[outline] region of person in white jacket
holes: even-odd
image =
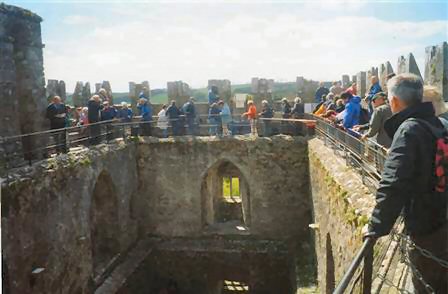
[[[163,105],[161,110],[159,111],[158,116],[157,127],[162,130],[162,134],[164,138],[168,137],[168,118],[166,115],[166,110],[167,106],[165,105]]]

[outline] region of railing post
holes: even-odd
[[[373,261],[373,251],[374,243],[376,242],[369,242],[364,257],[364,261],[363,282],[363,289],[362,293],[365,294],[369,294],[371,293],[372,283]]]

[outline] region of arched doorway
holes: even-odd
[[[115,192],[116,190],[109,174],[103,171],[99,176],[96,182],[93,192],[90,213],[91,246],[92,250],[92,254],[93,270],[95,275],[99,274],[106,267],[113,257],[117,255],[120,251],[119,234],[118,209],[118,200]]]
[[[249,187],[245,178],[239,168],[229,161],[223,160],[213,165],[206,173],[203,179],[202,186],[202,218],[204,226],[228,225],[236,228],[240,230],[247,230],[250,225],[250,194]]]

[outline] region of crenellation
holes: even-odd
[[[57,96],[61,97],[62,101],[66,102],[65,101],[67,97],[66,92],[65,82],[61,80],[62,81],[51,79],[49,79],[47,83],[46,90],[46,97],[49,102],[52,97]]]
[[[426,53],[425,60],[425,84],[430,85],[436,86],[444,98],[445,101],[448,101],[448,42],[443,42],[443,43],[433,46],[426,47],[425,52]]]
[[[368,89],[367,88],[367,82],[366,78],[367,78],[366,72],[360,71],[362,72],[358,72],[356,78],[357,87],[357,91],[359,96],[363,97],[365,96]]]
[[[380,65],[379,70],[379,79],[381,87],[385,92],[387,89],[387,78],[390,74],[394,73],[392,66],[388,60],[387,62]]]
[[[0,85],[6,88],[2,93],[0,105],[9,104],[11,107],[2,107],[0,111],[2,119],[0,126],[0,136],[5,136],[37,132],[47,128],[47,123],[45,119],[45,111],[47,102],[45,90],[45,81],[43,65],[43,56],[40,23],[42,19],[30,11],[2,3],[0,3],[0,62],[1,66],[0,75]],[[29,138],[23,140],[22,145],[26,158],[41,158],[44,154],[40,152],[32,152],[38,144],[37,139]],[[27,107],[19,107],[19,105],[27,105]]]
[[[182,81],[174,81],[172,82],[167,82],[167,89],[168,97],[169,101],[174,100],[178,106],[182,106],[185,102],[187,102],[191,95],[191,91],[189,85],[186,83]]]
[[[350,77],[349,75],[342,75],[342,86],[344,89],[348,88],[351,84]]]
[[[398,59],[397,66],[397,74],[406,73],[411,73],[416,75],[422,78],[422,76],[419,69],[414,56],[411,52],[406,57],[401,55]]]

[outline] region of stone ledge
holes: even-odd
[[[327,176],[324,180],[328,186],[336,186],[336,190],[339,190],[338,195],[328,195],[333,198],[341,196],[342,199],[335,199],[338,200],[343,200],[347,210],[350,210],[365,220],[365,217],[369,218],[375,204],[375,197],[362,182],[361,177],[355,170],[347,166],[344,159],[334,154],[334,151],[330,148],[326,146],[322,140],[318,138],[310,139],[308,144],[309,152],[310,164],[317,164],[325,170]]]
[[[2,13],[10,16],[24,18],[37,22],[42,22],[43,20],[41,17],[34,13],[30,11],[16,6],[10,5],[8,5],[4,3],[0,3],[0,13]]]

